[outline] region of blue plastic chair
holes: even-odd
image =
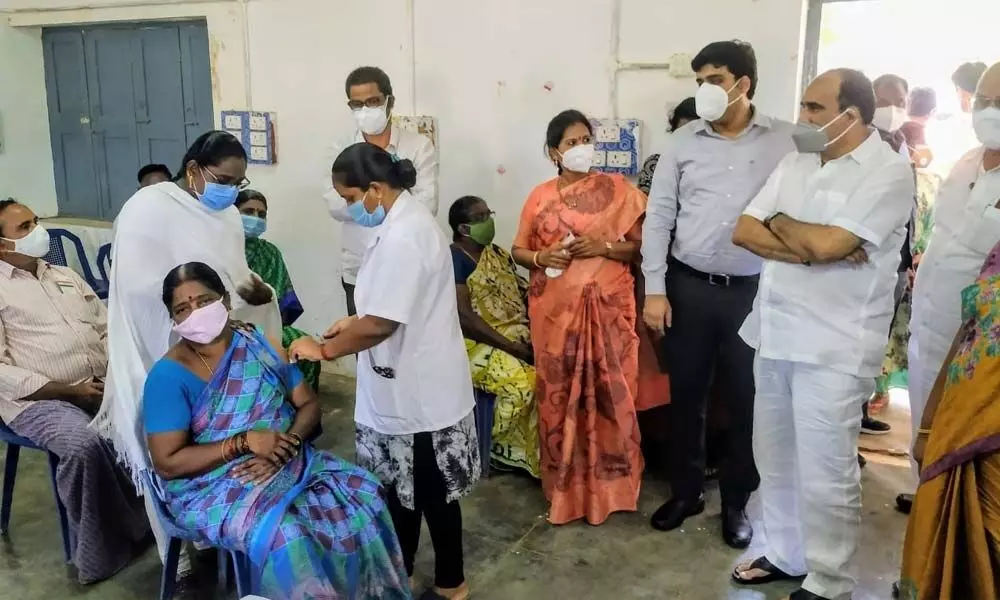
[[[158,518],[169,538],[167,555],[163,567],[159,600],[171,600],[174,594],[178,565],[183,543],[195,541],[195,537],[175,524],[162,499],[159,489],[150,472],[146,470],[142,474],[145,490],[150,496]],[[225,587],[227,579],[227,565],[226,556],[231,557],[236,577],[237,594],[241,598],[252,593],[252,572],[249,558],[243,553],[219,548],[219,584]]]
[[[42,259],[51,264],[69,267],[66,250],[67,243],[74,247],[82,272],[82,276],[98,297],[103,300],[107,299],[109,291],[109,282],[106,276],[102,279],[95,276],[85,252],[83,244],[79,237],[67,230],[59,228],[48,229],[50,236],[50,252]],[[110,245],[108,245],[108,257],[110,257]],[[100,250],[97,261],[101,261]]]
[[[59,497],[56,479],[56,471],[59,460],[55,454],[47,451],[25,438],[18,436],[0,420],[0,440],[7,443],[2,491],[2,500],[0,500],[0,534],[6,535],[8,531],[12,501],[20,450],[22,447],[47,452],[51,478],[61,529],[65,559],[67,563],[72,562],[73,537],[69,524],[65,507]]]
[[[485,478],[490,476],[490,460],[492,445],[492,430],[494,418],[494,408],[496,396],[474,387],[475,407],[475,419],[481,459],[481,475]]]

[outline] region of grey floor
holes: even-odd
[[[709,507],[703,515],[689,520],[681,530],[662,534],[651,529],[646,522],[668,490],[663,482],[649,476],[643,486],[639,513],[614,515],[600,528],[578,523],[554,528],[545,522],[546,505],[538,484],[515,475],[496,475],[482,482],[472,496],[463,501],[467,573],[475,600],[565,599],[699,599],[768,600],[782,598],[793,588],[773,585],[770,589],[740,589],[729,584],[729,572],[742,553],[728,549],[721,541],[718,496],[714,490],[708,494]],[[0,599],[47,600],[83,597],[106,600],[156,599],[161,566],[155,552],[151,550],[109,581],[88,588],[74,583],[72,568],[63,564],[59,530],[45,459],[39,452],[23,451],[19,470],[9,533],[0,542]],[[891,509],[892,498],[906,485],[910,475],[905,468],[872,462],[864,472],[864,511],[861,547],[856,562],[859,587],[853,598],[865,600],[890,598],[889,588],[898,569],[905,518]],[[353,455],[353,381],[324,375],[322,395],[325,433],[319,445],[349,457]],[[425,534],[418,562],[418,578],[429,580],[433,570],[429,539]],[[217,598],[236,597],[219,593]]]

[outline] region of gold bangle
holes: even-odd
[[[541,268],[541,266],[538,261],[539,255],[540,255],[540,251],[536,251],[533,256],[533,263],[536,268]]]

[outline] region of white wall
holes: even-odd
[[[56,197],[45,95],[44,73],[42,63],[41,29],[37,28],[15,29],[0,25],[0,143],[0,199],[10,196],[32,203],[43,217],[56,214]]]
[[[391,75],[399,113],[436,116],[439,134],[441,222],[452,200],[467,193],[484,196],[498,214],[498,241],[505,244],[513,237],[521,204],[531,188],[555,173],[541,152],[547,121],[563,108],[576,107],[594,116],[640,117],[644,122],[644,150],[647,155],[665,140],[666,105],[693,93],[693,79],[675,80],[662,71],[623,72],[617,79],[617,108],[612,101],[614,64],[612,37],[613,0],[412,0],[271,0],[128,3],[128,7],[99,8],[115,0],[87,0],[88,9],[71,10],[82,0],[44,0],[45,6],[67,10],[12,12],[11,23],[30,26],[104,21],[206,17],[209,23],[215,110],[250,108],[275,112],[280,165],[252,168],[248,176],[270,199],[269,238],[282,248],[307,312],[300,324],[308,331],[319,331],[345,310],[338,275],[339,252],[338,227],[327,216],[319,191],[331,163],[326,151],[332,140],[353,132],[342,83],[349,70],[363,64],[379,65]],[[754,44],[760,64],[759,106],[766,112],[789,118],[796,103],[804,9],[802,0],[621,0],[619,62],[665,62],[673,53],[694,53],[709,41],[739,37]],[[6,53],[0,53],[0,73],[12,68],[40,82],[26,90],[21,105],[33,107],[29,119],[44,126],[40,51],[37,28],[30,34],[35,54],[26,66],[11,65]],[[31,176],[45,183],[48,201],[54,198],[47,136],[37,137]],[[39,0],[6,0],[9,7],[23,9],[39,5]],[[249,47],[249,91],[244,66],[244,48]],[[0,45],[9,32],[0,25]],[[7,184],[0,170],[0,194]]]

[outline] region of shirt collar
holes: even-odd
[[[8,279],[13,279],[15,271],[21,270],[16,268],[11,264],[5,261],[0,260],[0,275]],[[42,275],[49,267],[48,263],[43,260],[39,259],[37,263],[36,273],[34,275],[36,278],[41,279]]]
[[[394,122],[392,122],[390,117],[390,137],[388,145],[385,150],[391,154],[397,154],[397,147],[399,140],[399,130]],[[354,142],[357,143],[365,142],[364,134],[359,130],[355,134]]]
[[[728,139],[738,139],[756,127],[760,127],[766,129],[770,129],[773,124],[773,119],[769,116],[765,114],[754,105],[751,105],[752,115],[750,122],[747,126],[739,135],[734,138],[725,138]],[[703,132],[707,134],[722,137],[710,126],[709,122],[703,119],[699,119],[694,127],[696,133]]]
[[[841,158],[851,157],[855,162],[863,165],[869,161],[877,158],[883,144],[886,144],[878,130],[872,128],[868,137],[858,146],[852,151]]]

